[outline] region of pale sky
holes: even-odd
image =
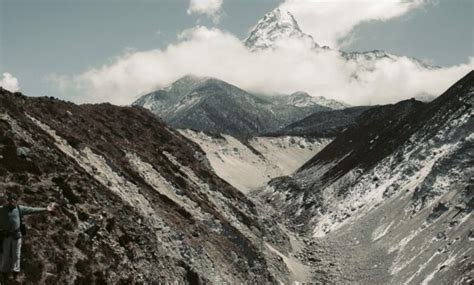
[[[74,77],[115,63],[126,54],[154,51],[164,51],[172,44],[178,44],[182,39],[178,37],[183,31],[201,26],[228,34],[242,40],[263,15],[286,1],[268,0],[55,0],[0,0],[0,80],[17,79],[21,93],[33,96],[45,95],[68,99],[73,98],[51,78]],[[360,51],[381,49],[395,54],[418,58],[435,65],[446,67],[468,63],[470,57],[474,57],[474,0],[415,0],[423,3],[407,11],[400,12],[401,15],[382,20],[372,19],[358,23],[339,40],[341,50]],[[342,9],[340,17],[345,17],[353,11]],[[355,1],[336,1],[349,6]],[[327,19],[325,24],[331,27],[331,19]],[[318,43],[318,35],[312,35]],[[312,32],[310,27],[304,32]]]

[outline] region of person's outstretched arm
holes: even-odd
[[[39,207],[35,207],[19,206],[20,210],[22,215],[26,215],[39,213],[50,212],[54,211],[55,205],[54,203],[50,203],[47,208]]]

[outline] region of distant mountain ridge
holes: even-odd
[[[298,42],[313,49],[316,52],[323,52],[332,48],[325,46],[321,47],[313,37],[302,30],[294,16],[288,11],[277,8],[266,14],[250,31],[248,35],[242,42],[252,51],[270,49],[278,47],[291,42]],[[342,58],[358,65],[360,70],[364,71],[373,69],[376,62],[383,59],[396,60],[402,57],[382,50],[359,51],[347,52],[340,50],[339,52]],[[421,60],[411,57],[405,57],[409,60],[423,68],[432,69],[438,67],[429,64]]]
[[[189,75],[179,79],[167,87],[145,95],[136,100],[133,104],[145,107],[160,117],[175,128],[187,128],[215,133],[222,133],[240,136],[250,136],[262,133],[278,130],[315,112],[327,111],[337,108],[344,108],[345,104],[322,97],[315,98],[301,92],[290,95],[274,96],[261,96],[249,93],[233,85],[218,79],[207,77],[200,77]]]
[[[326,138],[335,137],[345,129],[354,125],[358,117],[364,112],[374,107],[371,106],[359,106],[357,107],[350,107],[343,109],[319,112],[314,113],[275,132],[267,134],[273,136],[281,136],[285,135],[296,136],[301,136],[317,138],[321,138],[326,137]]]

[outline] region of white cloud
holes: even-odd
[[[18,79],[16,78],[11,74],[7,72],[6,72],[1,75],[4,77],[0,78],[0,86],[5,89],[10,91],[13,92],[19,91],[20,88],[19,85]]]
[[[190,4],[188,9],[187,12],[189,14],[203,14],[208,16],[212,18],[215,24],[219,21],[220,15],[220,10],[222,6],[223,2],[223,0],[190,0]]]
[[[182,76],[192,74],[219,78],[249,91],[265,93],[291,93],[299,90],[306,91],[315,96],[319,95],[353,104],[375,104],[390,103],[413,97],[421,93],[439,95],[452,84],[474,68],[474,58],[470,58],[469,63],[451,67],[427,70],[404,56],[394,60],[388,58],[377,61],[361,71],[360,66],[352,62],[348,62],[335,50],[322,50],[316,52],[303,45],[289,43],[279,45],[278,49],[250,52],[237,37],[215,28],[210,29],[200,26],[183,32],[179,37],[179,41],[162,50],[154,50],[129,52],[115,59],[113,63],[98,68],[94,68],[72,77],[56,76],[52,78],[65,94],[75,96],[67,98],[77,102],[111,102],[117,104],[129,104],[140,95],[165,86]],[[353,76],[357,72],[357,79]]]
[[[279,7],[292,13],[298,22],[302,30],[312,35],[315,40],[321,45],[328,45],[333,48],[339,48],[342,40],[347,37],[354,27],[363,22],[374,20],[378,20],[385,21],[402,15],[410,11],[423,5],[427,0],[354,0],[350,1],[344,0],[286,0]]]

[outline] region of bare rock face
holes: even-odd
[[[0,89],[0,188],[4,191],[14,191],[23,194],[19,204],[41,206],[53,201],[61,205],[53,215],[41,215],[24,218],[30,229],[24,240],[22,264],[25,283],[77,284],[187,283],[265,283],[288,282],[288,272],[282,261],[273,257],[264,246],[262,241],[278,240],[283,247],[287,240],[272,221],[261,219],[254,203],[213,173],[203,152],[198,146],[169,128],[146,109],[139,107],[119,107],[108,104],[80,106],[50,98],[30,98]]]
[[[310,236],[301,258],[313,264],[313,275],[316,281],[324,283],[405,284],[468,284],[474,281],[472,235],[474,221],[472,217],[473,201],[474,122],[473,117],[474,91],[474,72],[470,72],[430,104],[412,100],[403,101],[393,105],[375,107],[363,112],[352,126],[338,135],[329,145],[319,152],[293,175],[274,179],[260,195],[260,199],[275,206],[283,216],[282,221],[294,230]]]

